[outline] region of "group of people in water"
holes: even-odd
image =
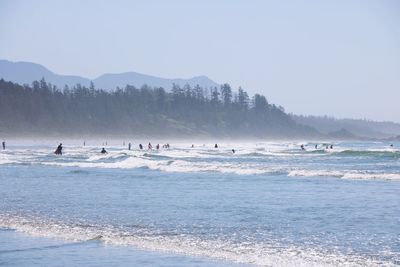
[[[57,155],[62,155],[62,151],[63,147],[61,142],[58,147],[56,149],[54,153]],[[333,149],[333,144],[324,144],[321,146],[326,148],[324,149]],[[109,153],[105,150],[104,146],[99,153],[105,154]],[[148,146],[148,150],[152,150],[153,148],[151,142],[149,142],[147,148]],[[301,144],[300,146],[301,150],[305,151],[306,149],[304,144]],[[170,145],[167,143],[163,145],[162,148],[170,148]],[[158,143],[155,147],[156,151],[160,149],[160,145]],[[128,150],[131,150],[132,146],[130,142],[128,145]],[[3,150],[5,150],[5,141],[3,141],[2,144]],[[139,149],[142,150],[144,148],[142,144],[139,144]],[[318,144],[315,144],[314,148],[316,149],[320,148],[318,146]],[[214,147],[215,148],[217,149],[218,148],[218,144],[215,144]],[[236,152],[235,149],[233,149],[231,150],[233,154]],[[191,148],[194,148],[194,144],[193,145],[192,143]],[[393,147],[393,144],[390,144],[390,147]],[[85,147],[85,143],[84,141],[84,145]]]
[[[58,155],[62,155],[62,151],[63,147],[61,142],[56,149],[54,153],[54,154]],[[153,146],[150,141],[147,146],[148,150],[152,150],[153,148]],[[164,148],[169,149],[171,144],[167,143],[161,146]],[[105,148],[106,147],[103,147],[100,152],[102,154],[106,154],[108,153]],[[130,143],[128,143],[128,150],[131,150],[132,148],[132,144]],[[160,145],[158,143],[155,147],[156,151],[160,149]],[[144,148],[142,144],[139,144],[139,149],[142,150]],[[231,149],[232,153],[236,153],[235,149]],[[215,143],[214,148],[218,148],[218,144],[216,144]],[[3,149],[5,149],[5,142],[3,142]],[[86,142],[84,140],[83,145],[86,146]],[[191,147],[194,148],[194,144],[193,143]],[[125,145],[125,142],[122,143]],[[103,144],[104,146],[104,143]]]
[[[58,155],[62,155],[62,151],[63,147],[61,142],[56,149],[54,153],[54,154]],[[322,147],[325,147],[325,149],[333,149],[333,144],[322,144]],[[166,148],[166,149],[170,148],[170,147],[169,143],[167,143],[163,145],[162,144],[162,148]],[[2,149],[5,150],[6,148],[6,142],[2,140]],[[104,147],[103,147],[100,152],[100,153],[104,154],[108,153]],[[148,146],[148,150],[152,150],[153,148],[151,142],[149,142],[147,148]],[[132,144],[128,142],[128,150],[132,150]],[[306,145],[302,144],[300,146],[301,150],[306,150],[305,146]],[[158,143],[155,147],[155,149],[159,150],[160,149],[160,145]],[[139,149],[142,150],[144,148],[142,144],[139,144]],[[214,148],[218,149],[218,145],[217,142],[214,146]],[[314,148],[318,150],[318,144],[315,144]],[[236,152],[235,149],[231,150],[233,154]],[[85,146],[87,142],[83,141],[83,146]],[[194,148],[194,144],[192,144],[190,148]],[[391,149],[393,146],[393,144],[390,144]],[[123,142],[124,147],[125,146],[125,142]],[[107,141],[106,144],[107,146]]]
[[[61,142],[56,149],[54,153],[54,154],[58,155],[62,155],[62,151],[63,147]],[[105,148],[106,147],[103,147],[100,152],[102,154],[106,154],[108,153]],[[148,150],[152,150],[153,148],[153,147],[150,141],[148,144]],[[170,148],[170,144],[168,143],[167,143],[163,145],[162,148]],[[131,150],[132,148],[132,144],[130,143],[128,143],[128,150]],[[158,144],[154,147],[158,150],[160,149],[160,145]],[[139,149],[142,150],[143,150],[143,145],[141,144],[139,144]],[[5,149],[5,142],[3,142],[3,149]],[[83,145],[86,146],[86,142],[84,140]],[[125,145],[125,142],[122,143]],[[104,143],[103,144],[104,146]]]
[[[63,147],[61,142],[56,149],[54,153],[54,154],[58,155],[62,155],[62,151]],[[323,144],[322,147],[326,146],[325,147],[325,149],[333,149],[333,144]],[[6,142],[2,140],[2,149],[5,150],[6,148]],[[104,154],[108,153],[104,147],[103,147],[100,152],[100,153]],[[152,150],[153,148],[151,142],[149,142],[147,148],[148,146],[148,150]],[[170,148],[170,147],[169,143],[165,143],[167,144],[162,145],[162,148]],[[132,150],[132,144],[128,142],[128,150]],[[305,146],[306,145],[302,144],[300,146],[301,150],[306,150]],[[159,150],[160,149],[160,145],[158,143],[155,147],[155,149]],[[144,148],[142,144],[139,144],[139,149],[142,150]],[[214,144],[214,148],[218,149],[218,144]],[[318,150],[318,144],[315,144],[314,148]],[[231,150],[233,154],[236,152],[235,149]],[[194,148],[194,144],[192,144],[190,148]],[[84,140],[83,144],[85,147],[86,143]],[[390,144],[390,147],[393,147],[393,144]],[[125,146],[125,141],[124,144]]]
[[[149,142],[147,148],[148,146],[148,150],[152,150],[153,148],[153,144],[152,146],[151,142]],[[165,144],[161,147],[164,148],[170,148],[170,146],[167,142],[167,144]],[[155,149],[159,150],[160,149],[160,145],[158,143],[155,147]],[[141,144],[139,144],[139,149],[141,150],[143,149],[143,145]],[[129,150],[131,150],[131,147],[129,142]]]
[[[325,149],[333,149],[333,144],[323,144],[322,147],[326,146],[325,147]],[[306,150],[304,145],[302,143],[300,147],[301,149],[302,150]],[[314,148],[316,149],[320,148],[318,146],[318,144],[315,144]]]

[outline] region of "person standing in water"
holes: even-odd
[[[5,150],[6,146],[6,142],[4,141],[3,140],[2,145],[3,150]]]
[[[61,142],[60,145],[59,145],[54,153],[57,155],[62,155],[62,147],[63,149],[62,144]]]
[[[131,143],[129,143],[128,146],[128,150],[131,150]]]
[[[215,144],[214,148],[218,148],[218,146],[219,145]]]
[[[107,154],[109,152],[106,151],[104,147],[103,147],[101,151],[102,154]]]
[[[158,149],[159,151],[160,146],[158,143],[156,146],[157,151]]]
[[[149,142],[148,146],[148,150],[152,150],[152,146],[150,142]]]
[[[301,147],[301,150],[305,150],[305,148],[303,144],[299,147]]]
[[[139,149],[142,150],[143,149],[143,145],[141,144],[139,144]]]

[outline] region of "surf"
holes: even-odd
[[[164,252],[170,252],[190,256],[206,257],[244,264],[251,264],[259,266],[322,266],[326,267],[345,266],[349,263],[353,266],[379,266],[383,262],[354,255],[346,255],[339,253],[333,254],[315,249],[284,245],[275,240],[270,240],[264,243],[241,242],[237,243],[228,240],[216,239],[205,240],[191,235],[183,234],[153,233],[144,226],[139,227],[140,231],[132,229],[124,229],[110,225],[92,225],[89,229],[79,224],[70,224],[42,218],[26,218],[18,216],[2,215],[0,221],[0,227],[11,229],[30,235],[51,238],[55,238],[74,242],[65,244],[8,251],[0,251],[0,253],[12,253],[48,249],[56,249],[65,246],[76,246],[88,242],[102,242],[107,245],[130,246],[141,249]],[[392,262],[387,261],[384,266],[395,266]]]

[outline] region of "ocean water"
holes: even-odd
[[[105,155],[100,154],[101,144],[89,141],[85,147],[75,142],[64,142],[64,153],[61,157],[53,154],[56,144],[46,145],[26,141],[11,143],[5,151],[0,151],[0,265],[54,266],[61,261],[60,265],[147,266],[233,266],[237,265],[286,266],[400,266],[400,156],[399,143],[391,147],[386,142],[335,142],[332,150],[320,145],[316,150],[313,142],[222,142],[216,150],[211,143],[195,142],[195,147],[191,149],[191,143],[171,143],[171,148],[151,151],[134,149],[130,151],[118,144],[110,143],[106,148],[109,153]],[[300,149],[301,143],[305,145],[305,152]]]

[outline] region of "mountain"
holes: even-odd
[[[205,76],[200,76],[189,79],[167,79],[138,73],[134,72],[125,72],[127,73],[113,74],[104,74],[93,80],[94,83],[97,88],[111,89],[117,86],[121,87],[125,87],[127,84],[132,85],[138,88],[145,84],[154,87],[162,87],[166,89],[171,89],[173,84],[176,84],[182,87],[187,83],[193,87],[197,85],[203,88],[219,87],[219,85]]]
[[[52,72],[43,66],[38,64],[27,62],[12,62],[5,60],[0,60],[0,77],[5,80],[15,82],[21,84],[31,84],[35,80],[39,80],[43,77],[49,82],[58,87],[62,88],[66,85],[74,85],[78,83],[88,86],[90,84],[90,80],[79,76],[61,75],[56,74]]]
[[[93,80],[81,76],[63,75],[57,74],[39,64],[27,62],[13,62],[6,60],[0,60],[0,77],[7,81],[14,82],[20,84],[30,84],[35,80],[39,80],[44,77],[46,81],[62,89],[65,85],[72,86],[79,84],[89,87],[91,80],[95,85],[98,88],[109,90],[115,89],[117,86],[123,88],[128,84],[139,88],[145,84],[154,87],[162,87],[167,90],[171,89],[174,83],[182,87],[186,84],[193,86],[191,87],[198,85],[204,88],[219,87],[217,83],[205,76],[198,76],[188,79],[168,79],[134,72],[130,72],[115,74],[104,74]]]

